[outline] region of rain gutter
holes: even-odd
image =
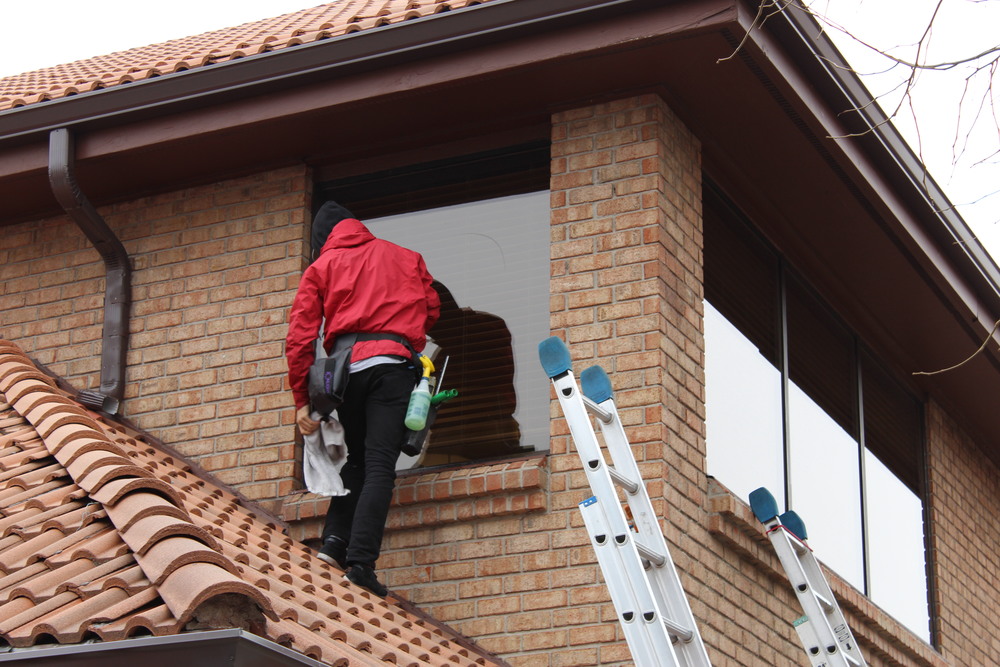
[[[50,132],[48,175],[53,194],[59,203],[97,250],[104,262],[106,277],[99,391],[85,390],[77,397],[84,405],[113,415],[117,414],[124,395],[125,374],[129,332],[129,319],[131,300],[131,267],[128,255],[122,244],[79,188],[75,176],[75,155],[73,138],[68,129],[60,128]]]
[[[0,656],[0,662],[16,662],[20,665],[42,667],[56,664],[62,667],[106,667],[110,665],[141,664],[145,667],[173,667],[180,664],[190,667],[216,667],[220,665],[231,667],[323,667],[323,663],[266,639],[238,629],[224,629],[185,633],[156,637],[135,637],[122,640],[103,642],[89,642],[67,645],[33,647],[22,649],[7,648]]]

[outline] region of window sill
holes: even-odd
[[[491,517],[547,510],[548,473],[547,454],[540,453],[521,458],[477,463],[444,469],[417,471],[401,474],[397,481],[395,496],[387,527],[391,529],[421,527],[485,517]]]
[[[520,458],[476,463],[460,466],[399,473],[387,525],[389,529],[423,527],[470,519],[544,511],[548,509],[548,453],[542,452]],[[282,505],[282,519],[293,525],[294,537],[301,540],[317,539],[329,500],[303,490],[288,497]]]
[[[930,646],[882,610],[856,589],[823,565],[824,573],[859,644],[875,654],[887,657],[900,664],[914,664],[926,667],[949,667],[949,663]],[[767,576],[785,586],[792,595],[790,586],[763,528],[747,505],[715,480],[710,479],[709,496],[709,531],[719,542],[732,549],[742,558]]]

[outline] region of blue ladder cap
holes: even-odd
[[[766,523],[774,518],[778,515],[778,508],[776,500],[770,492],[763,486],[750,493],[749,499],[751,508],[755,515],[761,523]]]
[[[591,496],[591,497],[579,503],[580,507],[587,507],[594,504],[598,502],[596,496]]]
[[[780,521],[783,526],[801,540],[807,540],[808,538],[804,522],[798,514],[794,510],[790,510],[780,515]]]
[[[538,345],[539,357],[543,369],[549,378],[554,378],[572,369],[571,362],[570,353],[566,345],[560,338],[553,336],[544,340]]]
[[[611,382],[607,374],[603,368],[599,366],[593,366],[586,369],[581,373],[580,378],[581,389],[584,395],[593,401],[599,404],[612,398],[613,394]]]

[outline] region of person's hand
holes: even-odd
[[[316,431],[321,423],[310,418],[310,409],[308,405],[299,408],[296,412],[296,423],[303,435],[309,435]]]

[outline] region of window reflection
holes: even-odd
[[[706,377],[706,403],[707,471],[740,497],[747,498],[754,489],[764,485],[771,490],[780,506],[784,506],[784,470],[781,415],[781,378],[779,372],[738,329],[731,324],[709,303],[705,301]]]
[[[458,388],[460,396],[442,405],[430,434],[425,460],[402,460],[402,467],[463,462],[549,447],[549,384],[537,361],[537,343],[549,334],[549,193],[540,191],[366,220],[374,235],[420,252],[448,302],[437,325],[431,333],[434,343],[451,356],[441,389]]]
[[[912,584],[925,580],[923,514],[921,500],[875,456],[867,450],[865,456],[866,518],[869,552],[870,587],[869,596],[889,613],[926,641],[930,641],[928,600],[925,587]]]
[[[810,544],[819,559],[860,590],[864,590],[859,444],[793,382],[789,392],[790,456],[791,497],[788,506],[796,511],[806,523]]]
[[[434,357],[442,383],[441,389],[456,389],[459,397],[440,408],[427,445],[424,466],[466,459],[470,449],[483,459],[514,454],[520,451],[520,429],[514,414],[517,404],[514,382],[514,362],[511,334],[503,319],[487,312],[459,307],[451,293],[442,283],[435,281],[434,286],[441,298],[441,316],[428,335],[438,350]]]

